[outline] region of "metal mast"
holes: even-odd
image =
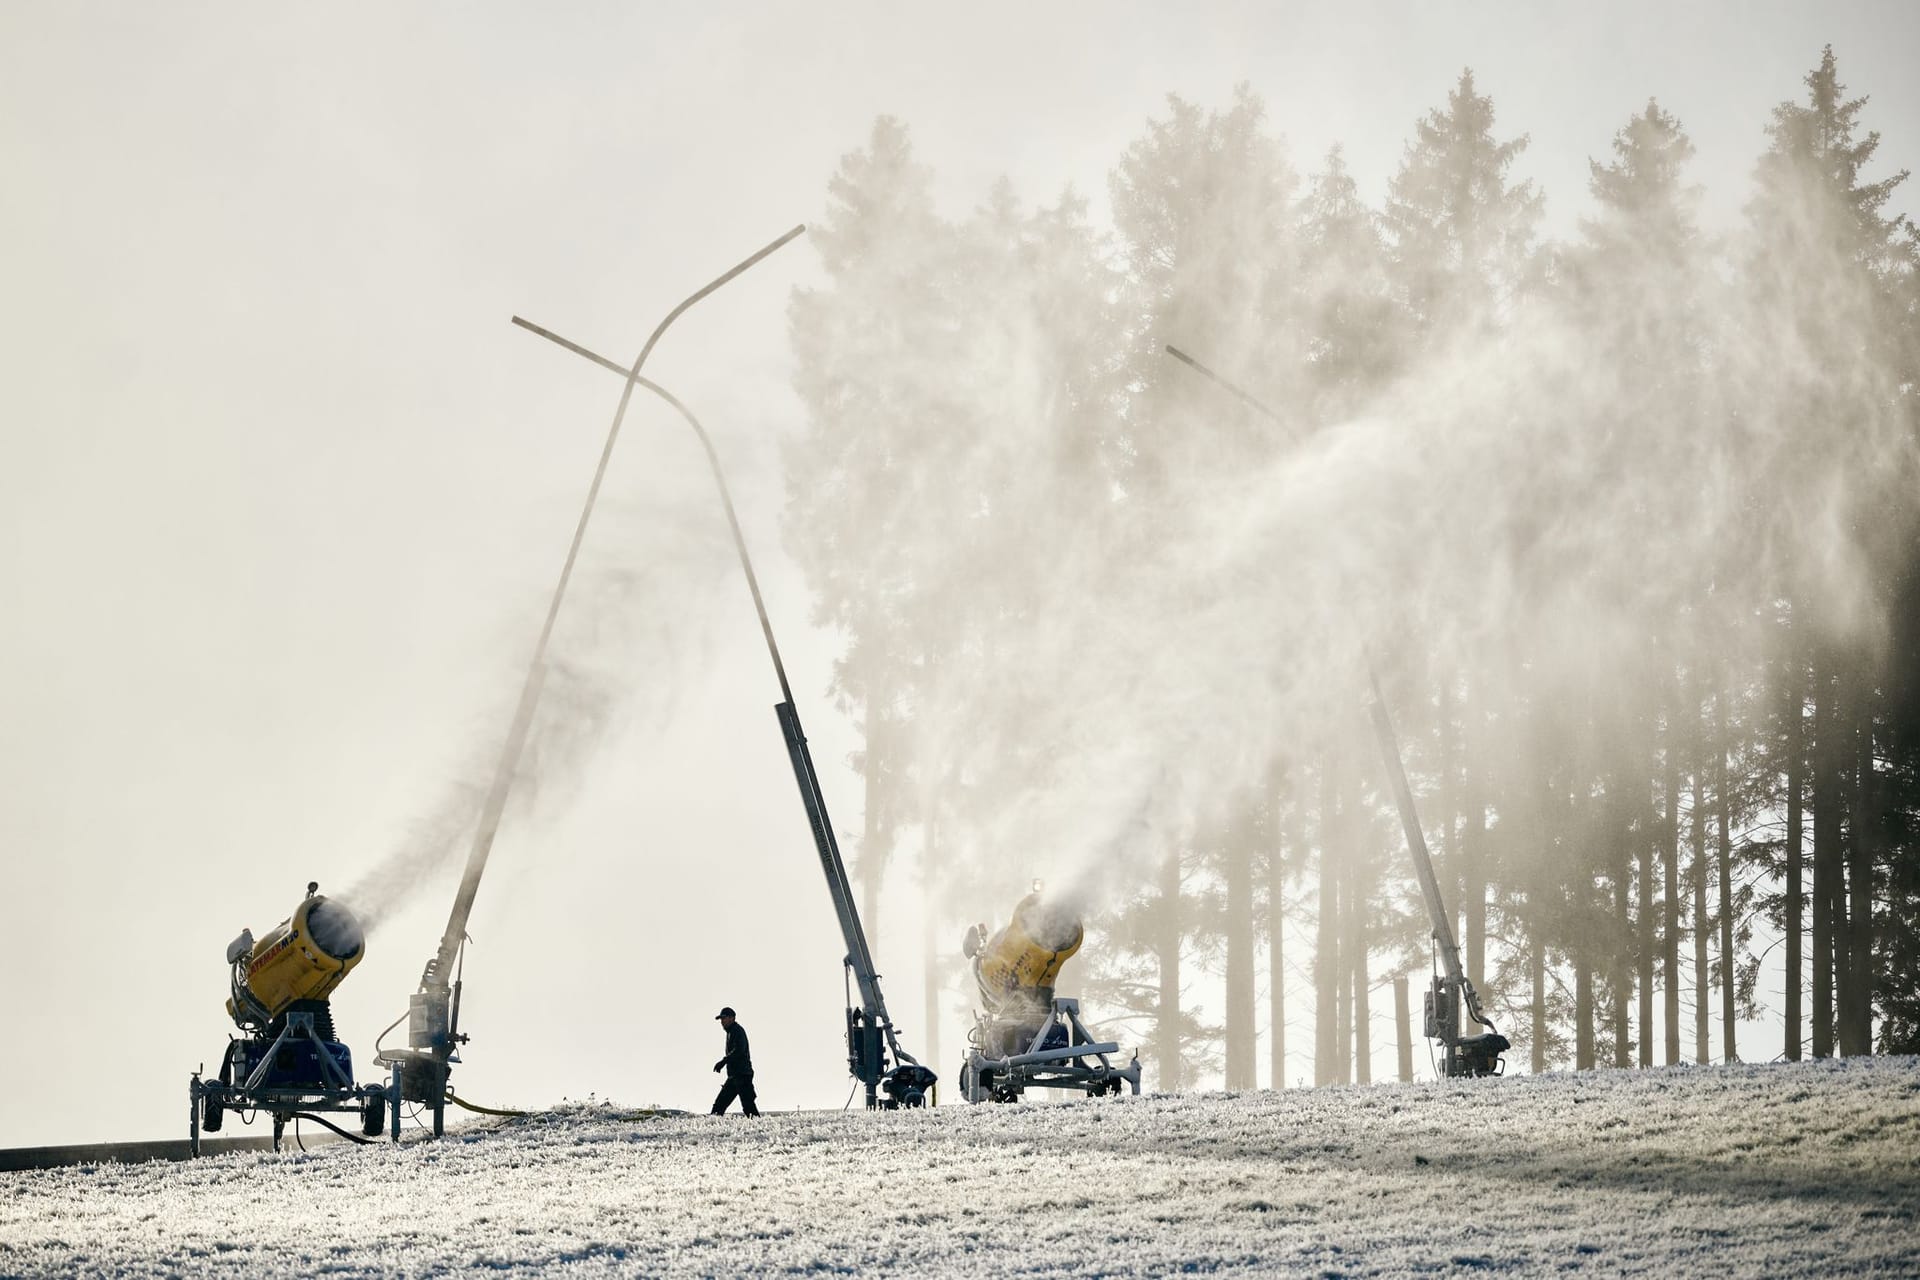
[[[1370,690],[1369,714],[1394,793],[1410,854],[1428,911],[1432,936],[1446,974],[1435,978],[1426,1000],[1426,1036],[1442,1041],[1445,1053],[1444,1073],[1449,1076],[1496,1074],[1499,1069],[1498,1057],[1510,1046],[1483,1014],[1474,985],[1464,971],[1450,918],[1442,898],[1397,741],[1370,654],[1364,659]],[[1274,410],[1180,349],[1168,344],[1166,352],[1277,425],[1285,423]],[[1459,1030],[1462,1010],[1488,1033],[1464,1038]]]
[[[664,388],[625,370],[610,360],[535,323],[516,316],[512,322],[628,380],[628,386],[641,385],[675,409],[695,432],[709,463],[783,699],[775,708],[846,948],[844,963],[859,992],[859,1004],[846,1010],[850,1073],[863,1083],[868,1107],[917,1105],[934,1082],[934,1073],[901,1048],[890,1017],[811,755],[721,464],[708,432],[687,406]],[[884,1103],[878,1095],[884,1081],[889,1097]],[[887,1067],[888,1053],[896,1065]]]
[[[451,976],[466,939],[466,928],[540,699],[546,673],[548,646],[635,386],[645,383],[639,373],[664,332],[689,308],[803,233],[804,226],[796,226],[688,296],[658,322],[630,370],[619,370],[627,377],[531,658],[516,711],[492,779],[443,936],[433,957],[427,963],[409,1009],[409,1049],[386,1051],[381,1060],[392,1063],[406,1098],[432,1106],[435,1133],[442,1129],[449,1065],[463,1036],[458,1033],[459,979]]]

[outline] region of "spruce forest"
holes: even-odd
[[[805,428],[788,443],[785,534],[823,622],[845,642],[831,693],[861,728],[864,818],[850,834],[864,916],[882,954],[926,950],[926,1013],[901,991],[897,1012],[935,1037],[963,1004],[958,933],[1007,912],[1034,877],[1083,904],[1088,940],[1062,988],[1139,1049],[1150,1088],[1367,1082],[1389,1036],[1409,1074],[1432,957],[1427,920],[1366,711],[1369,664],[1392,714],[1469,975],[1513,1044],[1509,1069],[1554,1070],[1920,1051],[1920,235],[1894,208],[1902,180],[1830,48],[1755,132],[1751,183],[1736,221],[1705,226],[1685,122],[1647,100],[1594,159],[1576,230],[1559,240],[1542,233],[1547,195],[1515,175],[1529,140],[1469,71],[1412,129],[1381,202],[1367,201],[1341,152],[1296,156],[1249,86],[1214,107],[1171,97],[1112,164],[1103,216],[1073,190],[1031,207],[1003,182],[962,217],[942,212],[907,125],[885,117],[841,164],[813,230],[824,274],[790,301],[790,331]],[[886,903],[923,900],[924,937],[905,936]],[[1218,372],[1232,389],[1201,378],[1169,345]]]

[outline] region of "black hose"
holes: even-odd
[[[409,1013],[403,1013],[376,1037],[376,1058],[382,1051],[382,1046],[385,1036],[393,1031],[400,1023],[408,1018]]]
[[[311,1113],[298,1112],[293,1115],[294,1120],[303,1119],[311,1120],[330,1130],[342,1138],[363,1145],[372,1145],[372,1140],[347,1131],[318,1115]],[[298,1132],[296,1126],[296,1141],[298,1141]]]

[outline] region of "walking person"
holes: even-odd
[[[726,1079],[712,1107],[712,1115],[723,1114],[736,1097],[740,1100],[742,1113],[749,1116],[759,1116],[754,1083],[754,1075],[746,1032],[736,1020],[734,1009],[724,1006],[716,1018],[725,1028],[725,1055],[713,1067],[716,1073],[725,1071]]]

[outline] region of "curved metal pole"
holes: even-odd
[[[650,391],[676,410],[693,430],[704,450],[725,511],[737,554],[753,600],[784,700],[778,710],[795,768],[836,913],[842,925],[849,967],[853,970],[870,1024],[880,1029],[897,1060],[911,1064],[918,1061],[900,1047],[886,1005],[847,874],[818,783],[773,631],[725,476],[709,433],[689,408],[666,388],[621,368],[617,363],[536,323],[514,315],[513,323],[582,357]],[[867,1081],[870,1104],[875,1082]]]
[[[723,504],[738,557],[747,581],[784,700],[791,704],[792,697],[788,680],[737,516],[736,509],[717,454],[708,432],[688,407],[664,387],[635,373],[631,374],[614,362],[539,325],[515,315],[512,323],[549,340],[613,372],[629,379],[629,383],[646,389],[675,409],[694,431],[705,453]]]
[[[448,969],[465,938],[465,929],[544,684],[545,655],[634,387],[640,380],[640,371],[657,342],[672,323],[689,308],[803,233],[803,224],[788,231],[684,299],[658,323],[630,370],[623,370],[627,379],[583,506],[525,680],[510,732],[495,771],[449,920],[437,952],[423,975],[422,987],[436,981],[444,986]]]

